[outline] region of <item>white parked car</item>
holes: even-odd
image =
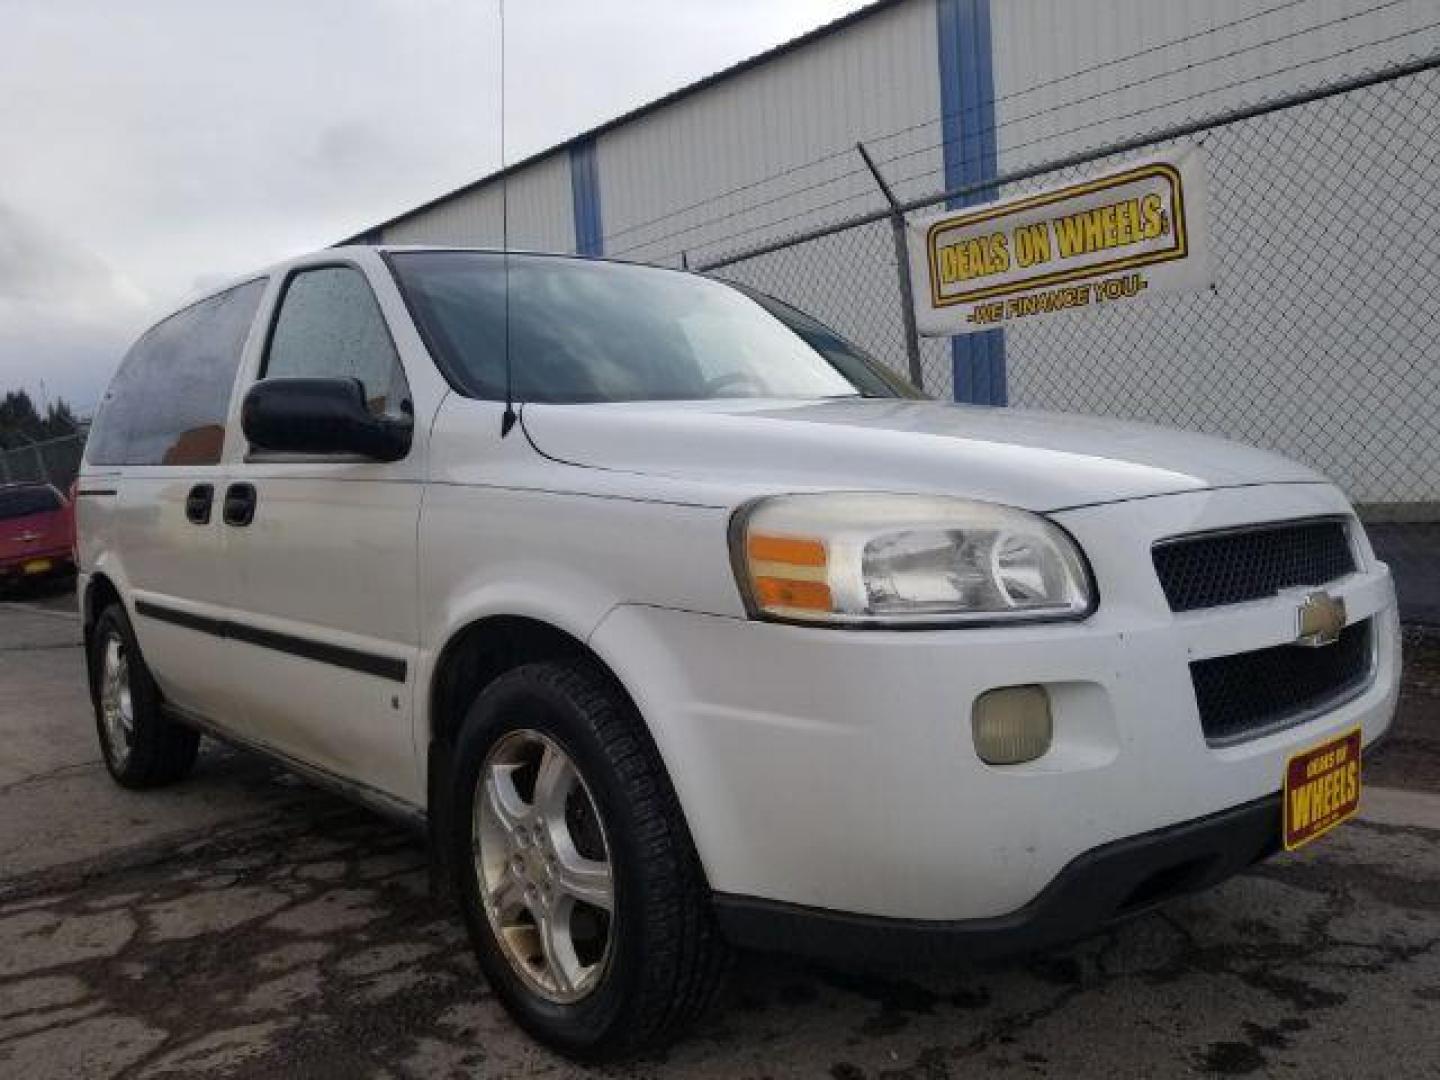
[[[183,309],[146,333],[123,361],[95,420],[78,489],[81,590],[98,731],[110,772],[127,787],[174,782],[192,766],[200,731],[258,750],[427,829],[439,880],[453,886],[489,982],[529,1032],[575,1057],[609,1058],[672,1034],[711,1000],[731,945],[783,949],[852,962],[961,958],[1060,942],[1232,874],[1349,816],[1358,804],[1360,754],[1391,722],[1400,661],[1393,585],[1342,493],[1310,469],[1267,453],[1201,436],[1106,420],[932,403],[814,320],[769,298],[688,273],[565,257],[404,248],[338,248],[288,262]]]

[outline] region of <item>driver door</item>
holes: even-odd
[[[282,755],[369,789],[413,803],[417,795],[411,705],[418,637],[416,548],[423,473],[417,441],[404,459],[384,463],[346,456],[265,454],[246,447],[225,491],[222,553],[233,578],[231,682],[249,737]],[[347,377],[360,379],[371,411],[393,417],[413,416],[409,380],[367,276],[355,263],[337,263],[296,268],[286,278],[272,317],[257,378],[288,376]]]

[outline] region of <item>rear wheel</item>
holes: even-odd
[[[497,994],[529,1033],[561,1052],[586,1060],[612,1059],[672,1037],[709,1005],[722,979],[728,953],[713,923],[708,894],[676,799],[653,745],[627,700],[595,665],[580,660],[526,665],[497,679],[480,694],[470,711],[458,743],[454,790],[455,858],[465,916],[480,963]]]
[[[177,782],[191,771],[198,752],[199,734],[168,719],[161,713],[159,692],[146,666],[123,606],[113,603],[100,614],[91,635],[89,661],[98,735],[105,764],[114,779],[125,787],[146,788]]]

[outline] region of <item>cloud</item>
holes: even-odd
[[[64,382],[78,398],[96,398],[119,351],[143,326],[196,291],[356,232],[493,170],[500,164],[498,96],[499,27],[494,0],[255,0],[208,5],[187,0],[29,2],[0,0],[0,157],[6,167],[0,246],[0,385]],[[549,0],[508,4],[508,159],[518,159],[861,5],[862,0],[737,0],[676,3],[672,0]]]
[[[87,293],[86,303],[78,306],[77,315],[101,314],[115,307],[133,307],[143,302],[144,296],[95,253],[15,208],[0,201],[0,303],[30,303],[62,306],[76,302],[76,289]]]
[[[129,341],[146,319],[148,304],[144,294],[95,253],[9,205],[0,202],[0,387],[27,385],[35,388],[43,379],[50,394],[64,396],[82,405],[94,400]]]

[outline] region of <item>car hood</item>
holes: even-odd
[[[539,453],[572,464],[644,474],[800,490],[823,488],[949,493],[1041,511],[1204,489],[1267,483],[1325,482],[1318,473],[1274,454],[1214,438],[1148,425],[1075,415],[954,405],[928,401],[849,398],[814,402],[747,401],[555,405],[530,403],[523,410],[524,428]]]

